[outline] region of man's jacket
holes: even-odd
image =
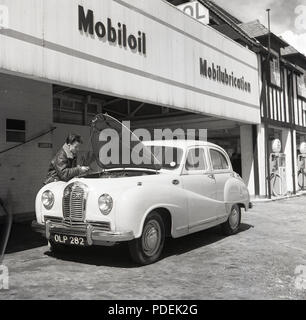
[[[46,180],[45,180],[44,184],[46,184],[57,181],[64,181],[66,182],[75,177],[81,174],[80,168],[77,164],[77,159],[70,151],[66,143],[58,152],[52,160],[49,169]]]

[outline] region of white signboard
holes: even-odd
[[[306,152],[306,142],[302,142],[300,145],[299,149],[302,155],[303,153],[305,156]]]
[[[274,139],[272,142],[272,151],[275,153],[280,153],[282,145],[281,146],[281,141],[278,139]]]
[[[191,1],[193,2],[188,2],[177,6],[178,8],[187,14],[191,16],[199,21],[204,24],[209,24],[209,10],[200,3],[197,1]]]
[[[146,1],[140,0],[26,0],[0,0],[0,5],[8,7],[9,17],[9,28],[0,29],[0,71],[49,82],[162,106],[249,123],[260,123],[258,61],[255,54],[209,27],[201,24],[187,16],[165,1],[159,0]]]

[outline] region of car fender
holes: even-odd
[[[233,177],[229,179],[228,179],[225,185],[224,190],[224,197],[226,206],[226,210],[228,214],[229,214],[233,204],[239,204],[244,206],[246,211],[249,209],[250,198],[248,189],[242,179]]]
[[[35,202],[35,206],[36,218],[38,223],[44,223],[43,218],[45,215],[49,216],[62,217],[62,196],[64,188],[66,184],[64,182],[58,181],[60,182],[53,182],[49,184],[42,187],[39,191],[36,196]],[[49,210],[45,209],[42,203],[41,199],[43,192],[49,190],[54,194],[54,197],[55,201],[53,207]]]
[[[183,188],[178,186],[154,184],[148,184],[145,186],[138,186],[127,190],[121,194],[120,198],[117,202],[116,209],[116,231],[133,231],[136,238],[140,237],[142,233],[144,223],[147,216],[154,210],[159,208],[163,208],[169,211],[171,215],[172,221],[171,233],[174,238],[187,233],[188,231],[188,216],[187,197]]]

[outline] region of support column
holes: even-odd
[[[254,163],[253,146],[252,125],[244,125],[240,127],[241,152],[242,177],[248,188],[251,196],[255,196],[255,192],[254,171]]]
[[[257,136],[258,156],[258,165],[259,185],[259,196],[262,197],[266,197],[267,193],[267,187],[266,189],[267,184],[266,175],[265,170],[266,172],[266,168],[265,147],[265,128],[264,124],[260,124],[257,128],[258,135]]]
[[[291,131],[288,129],[283,129],[282,132],[282,137],[283,151],[286,155],[286,176],[287,190],[288,192],[292,192],[294,191],[293,184],[293,175],[294,159],[292,156],[292,148]]]
[[[295,177],[295,190],[297,191],[301,188],[298,185],[298,166],[297,159],[298,153],[297,155],[297,150],[299,146],[297,144],[297,137],[296,130],[292,130],[293,136],[293,152],[294,154],[292,164],[293,162],[294,173],[293,173]]]

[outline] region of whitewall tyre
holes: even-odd
[[[233,205],[231,209],[231,211],[228,220],[224,223],[221,226],[224,234],[228,236],[238,233],[241,223],[241,210],[239,206],[237,205]]]
[[[165,228],[164,223],[159,213],[155,212],[149,214],[144,223],[143,231],[141,237],[129,242],[129,250],[132,258],[137,264],[146,265],[153,263],[159,260],[164,246],[165,238]]]

